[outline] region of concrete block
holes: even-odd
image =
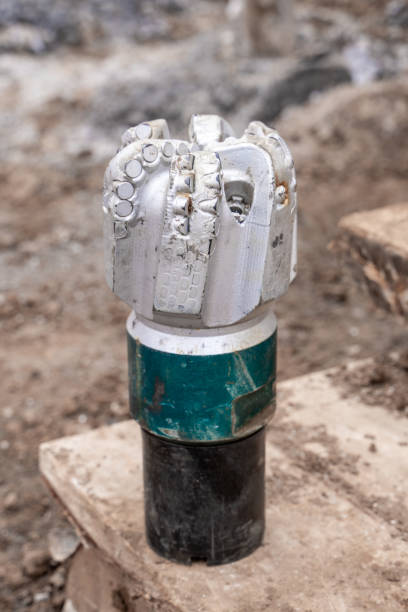
[[[339,237],[336,241],[336,245],[347,257],[358,279],[362,279],[365,283],[377,304],[394,313],[408,318],[408,202],[369,211],[358,212],[344,217],[339,224]]]
[[[267,453],[267,527],[264,545],[251,556],[233,564],[212,568],[200,563],[187,567],[169,562],[159,557],[148,548],[144,540],[141,446],[138,424],[129,421],[43,444],[40,450],[40,464],[43,475],[88,542],[88,549],[77,552],[72,566],[68,589],[69,605],[78,612],[111,612],[116,609],[132,611],[258,612],[269,610],[276,612],[362,612],[405,612],[408,604],[408,420],[378,406],[366,406],[358,397],[350,396],[341,383],[336,369],[286,381],[279,386],[278,413],[268,432]]]

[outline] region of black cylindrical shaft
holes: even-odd
[[[188,564],[195,561],[202,561],[210,565],[232,562],[249,555],[262,543],[264,528],[264,503],[265,427],[248,437],[222,444],[193,444],[175,443],[143,431],[145,510],[146,533],[149,544],[160,555],[168,559]]]

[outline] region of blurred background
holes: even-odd
[[[335,236],[337,221],[346,213],[407,200],[408,181],[408,3],[397,0],[212,0],[0,0],[0,169],[2,197],[0,215],[0,372],[2,381],[0,411],[0,610],[62,610],[66,568],[75,538],[54,505],[37,469],[37,449],[40,442],[128,418],[125,327],[126,307],[112,295],[104,282],[100,200],[104,168],[116,150],[122,131],[141,121],[165,116],[174,135],[185,135],[192,112],[221,113],[240,133],[250,120],[257,119],[276,126],[291,148],[298,173],[300,222],[298,277],[287,295],[275,305],[279,323],[279,375],[281,380],[348,361],[393,351],[408,358],[408,334],[392,316],[376,310],[368,297],[352,282],[343,264],[328,246]]]

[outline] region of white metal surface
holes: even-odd
[[[259,122],[252,122],[241,138],[235,138],[229,124],[220,117],[211,115],[193,115],[189,130],[190,142],[170,139],[166,122],[161,119],[141,124],[128,130],[122,137],[122,147],[109,164],[105,176],[104,195],[106,272],[108,283],[117,296],[129,304],[138,316],[172,326],[195,328],[209,328],[231,325],[243,319],[261,305],[283,294],[296,273],[296,182],[293,161],[286,145],[276,131]]]
[[[271,336],[276,331],[276,319],[272,311],[268,309],[245,321],[231,326],[207,329],[189,329],[164,325],[136,317],[133,311],[129,316],[127,322],[127,329],[129,334],[144,345],[156,350],[175,354],[194,355],[213,355],[230,353],[247,349],[259,344]]]

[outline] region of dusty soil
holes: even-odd
[[[344,367],[336,375],[337,382],[344,385],[344,396],[357,395],[368,405],[378,405],[401,414],[402,416],[408,417],[408,400],[407,396],[408,382],[408,351],[405,349],[401,351],[396,350],[363,363],[351,371]]]
[[[73,47],[65,43],[42,55],[8,53],[0,56],[1,117],[0,166],[2,193],[0,236],[0,324],[1,328],[0,365],[2,388],[0,415],[0,610],[60,610],[63,604],[65,567],[50,557],[46,537],[61,519],[37,470],[37,450],[40,442],[120,420],[127,416],[127,381],[124,326],[127,308],[113,297],[104,283],[100,203],[103,172],[124,128],[143,119],[167,116],[174,131],[183,130],[192,111],[219,111],[240,130],[250,119],[268,116],[268,94],[278,77],[297,64],[319,34],[335,57],[339,50],[331,36],[334,27],[328,18],[317,26],[306,12],[319,3],[299,2],[299,28],[306,33],[292,58],[231,59],[219,8],[202,2],[198,15],[184,14],[180,22],[169,16],[171,36],[139,44],[130,35],[122,40],[108,38],[104,45],[86,41]],[[405,200],[408,187],[408,81],[397,61],[384,79],[357,86],[351,82],[312,96],[301,106],[283,106],[276,124],[293,151],[299,177],[300,229],[299,276],[286,296],[275,305],[279,323],[279,374],[282,379],[356,359],[407,350],[408,332],[392,316],[376,310],[327,246],[336,234],[336,223],[343,214]],[[402,56],[400,38],[384,16],[384,3],[378,2],[362,23],[364,34],[370,34]],[[353,2],[330,3],[335,27],[350,21]],[[401,378],[402,389],[406,388],[406,378]]]

